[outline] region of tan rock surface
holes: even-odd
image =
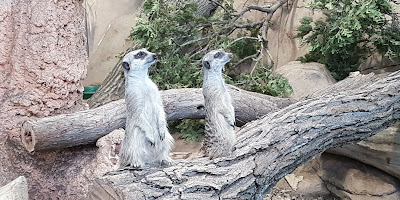
[[[314,92],[325,88],[335,83],[336,82],[333,78],[330,73],[323,64],[315,63],[302,63],[299,61],[293,61],[278,68],[274,73],[280,74],[289,80],[289,84],[293,87],[293,93],[292,98],[299,99],[308,95]]]
[[[330,191],[342,199],[358,199],[369,200],[382,199],[395,200],[400,199],[400,184],[399,180],[373,167],[349,158],[332,154],[328,154],[324,153],[320,158],[314,167],[317,171],[319,177],[325,182],[326,182]]]
[[[280,9],[278,9],[272,18],[268,32],[268,46],[276,66],[278,68],[292,61],[296,60],[297,57],[304,55],[308,51],[309,47],[301,45],[301,41],[295,38],[297,28],[300,24],[300,18],[308,16],[312,16],[317,19],[323,16],[318,12],[312,13],[309,9],[305,7],[306,0],[297,0],[295,1],[290,1]],[[234,0],[234,8],[240,11],[247,5],[257,5],[262,6],[277,2],[274,0]],[[253,11],[244,16],[253,21],[260,21],[265,15],[264,13]]]
[[[290,196],[295,199],[332,199],[336,196],[332,196],[331,192],[327,188],[326,184],[317,174],[315,169],[312,168],[313,164],[317,158],[313,158],[313,159],[299,167],[295,171],[288,175],[283,179],[282,178],[274,188],[279,191],[286,194],[286,196]],[[295,178],[297,183],[294,189],[289,182],[291,177]]]
[[[393,126],[386,129],[376,135],[369,138],[356,144],[344,146],[341,148],[330,149],[328,152],[346,156],[352,158],[356,159],[380,169],[400,179],[400,122]]]
[[[269,30],[268,31],[268,46],[276,66],[278,68],[285,65],[299,57],[307,53],[310,47],[306,45],[302,45],[301,41],[294,36],[297,34],[297,28],[300,24],[300,19],[304,17],[312,17],[316,20],[324,17],[322,13],[317,11],[313,12],[305,6],[308,3],[312,1],[308,0],[296,0],[294,1],[290,1],[275,13],[271,21]],[[368,73],[372,71],[377,72],[381,72],[392,71],[400,69],[399,63],[394,63],[390,62],[386,59],[382,62],[382,58],[379,56],[374,56],[369,58],[364,64],[360,66],[360,71]],[[257,5],[261,6],[270,4],[277,1],[273,0],[234,0],[234,9],[241,11],[245,5]],[[247,18],[253,21],[259,21],[266,15],[260,12],[253,11],[246,15]],[[400,5],[395,5],[397,14],[400,11]]]
[[[142,0],[121,0],[117,2],[113,0],[104,0],[100,1],[94,0],[88,0],[83,3],[87,14],[88,47],[89,57],[88,75],[84,81],[84,85],[100,85],[105,78],[119,60],[118,56],[121,52],[125,52],[130,47],[132,43],[128,38],[131,28],[135,25],[136,17],[140,11],[140,7],[144,1]]]

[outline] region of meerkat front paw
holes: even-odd
[[[150,145],[154,147],[155,145],[155,141],[154,137],[150,136],[151,135],[146,135],[146,137],[147,141],[151,144]]]
[[[236,123],[234,122],[236,121],[231,119],[230,121],[228,118],[228,123],[231,127],[235,127]]]
[[[145,164],[144,162],[137,160],[135,160],[130,163],[130,167],[135,168],[143,168]]]
[[[165,131],[160,131],[159,134],[160,141],[163,141],[165,138]]]
[[[172,159],[168,156],[166,157],[165,157],[160,161],[160,165],[163,166],[167,166],[171,165]]]
[[[158,129],[158,134],[161,141],[163,141],[165,138],[166,132],[168,131],[164,130],[167,128],[164,127],[166,127],[165,123],[160,123]]]

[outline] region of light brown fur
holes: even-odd
[[[166,118],[160,94],[156,85],[150,79],[148,75],[148,68],[155,63],[156,55],[144,49],[140,49],[129,53],[123,58],[123,64],[125,79],[125,100],[127,111],[127,115],[125,132],[125,136],[120,153],[120,166],[123,167],[129,166],[134,167],[143,167],[148,164],[153,164],[170,163],[171,159],[168,155],[173,146],[173,139],[168,131]]]
[[[236,140],[234,128],[235,120],[235,116],[234,109],[231,102],[231,98],[223,79],[222,74],[223,66],[232,59],[232,54],[224,52],[223,50],[214,50],[205,55],[202,60],[204,76],[203,83],[203,93],[205,101],[205,108],[206,112],[205,139],[202,149],[206,155],[212,158],[225,156],[229,155]]]

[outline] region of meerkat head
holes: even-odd
[[[155,53],[152,53],[143,48],[138,50],[132,51],[125,55],[122,61],[122,66],[126,72],[132,71],[147,70],[150,66],[156,62],[157,56]]]
[[[214,50],[208,53],[203,57],[202,62],[203,68],[206,70],[210,70],[217,71],[222,70],[224,65],[231,60],[233,56],[232,53],[228,53],[221,49],[217,49],[219,50]]]

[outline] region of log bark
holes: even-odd
[[[146,168],[138,170],[122,170],[109,173],[97,180],[88,195],[89,199],[157,199],[262,199],[280,179],[313,157],[329,148],[337,147],[349,143],[353,143],[375,134],[398,121],[400,117],[400,70],[372,84],[357,89],[340,92],[334,95],[329,94],[315,98],[305,99],[248,124],[237,133],[238,139],[234,151],[231,156],[211,160],[205,157],[174,161],[172,166],[164,168]]]
[[[112,71],[108,74],[106,78],[102,83],[100,87],[92,97],[88,100],[89,108],[96,108],[107,103],[124,98],[125,93],[125,89],[123,72],[121,68],[121,59],[114,67]],[[192,0],[189,2],[193,2],[198,4],[198,9],[196,14],[200,16],[203,15],[212,15],[213,13],[218,7],[222,0],[216,0],[212,1],[208,0]],[[136,43],[133,43],[132,47],[126,50],[125,54],[135,49],[141,48],[141,46]],[[187,3],[186,0],[182,2]],[[175,0],[169,0],[172,1],[177,1]]]
[[[6,185],[2,187],[0,187],[0,199],[5,200],[29,200],[28,189],[28,184],[26,179],[24,176],[20,176],[11,182]]]
[[[97,108],[69,114],[60,115],[34,120],[30,120],[23,123],[21,130],[21,136],[23,144],[29,152],[69,147],[94,143],[101,137],[118,128],[124,128],[126,119],[126,111],[124,99],[122,99]],[[295,102],[295,100],[268,96],[246,91],[233,87],[229,89],[230,91],[235,109],[237,125],[242,125],[250,121],[256,120],[266,114],[287,106]],[[187,119],[201,119],[205,117],[204,101],[201,89],[189,88],[191,89],[174,89],[161,92],[168,120]]]

